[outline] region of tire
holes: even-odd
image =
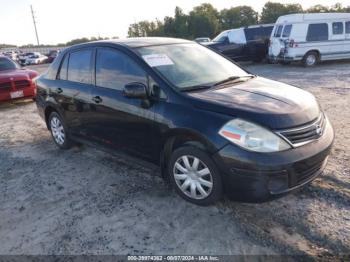
[[[52,112],[49,117],[49,122],[48,120],[50,130],[53,140],[57,146],[61,149],[67,149],[71,148],[72,144],[71,140],[69,139],[66,126],[61,117],[57,112]]]
[[[168,175],[171,183],[177,194],[186,200],[196,205],[205,206],[213,204],[222,198],[223,191],[222,178],[215,164],[208,154],[201,150],[193,146],[185,146],[175,150],[172,154],[168,163]],[[187,158],[188,163],[183,160]],[[181,190],[181,186],[185,188]]]
[[[317,52],[311,51],[312,52],[308,52],[304,57],[302,61],[303,65],[306,67],[311,67],[317,65],[317,64],[319,61],[319,56]]]

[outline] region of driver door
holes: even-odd
[[[90,128],[91,136],[94,140],[132,155],[148,160],[153,160],[154,122],[154,110],[152,106],[148,108],[143,107],[141,99],[132,98],[128,98],[123,95],[124,85],[135,82],[141,83],[147,86],[148,79],[146,74],[141,67],[136,64],[130,57],[117,49],[109,48],[97,48],[95,66],[96,83],[92,91],[91,124]]]

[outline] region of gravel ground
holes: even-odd
[[[296,65],[288,66],[259,64],[255,65],[247,64],[243,65],[256,74],[302,87],[315,95],[328,115],[336,131],[336,141],[324,175],[306,187],[281,199],[261,204],[246,204],[224,200],[212,207],[198,207],[185,202],[169,189],[160,177],[159,171],[142,165],[136,161],[105,153],[86,146],[75,147],[67,151],[58,150],[53,143],[44,123],[37,114],[35,104],[30,101],[0,104],[0,239],[0,254],[137,254],[286,254],[303,254],[319,256],[350,254],[350,152],[350,109],[350,62],[324,64],[309,70]],[[43,72],[44,66],[32,67]]]

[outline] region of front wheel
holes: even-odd
[[[222,196],[222,179],[213,161],[207,153],[195,147],[189,146],[182,147],[174,151],[170,159],[168,166],[168,171],[171,182],[176,191],[181,197],[190,202],[199,205],[209,205],[218,201]]]
[[[55,143],[59,148],[64,149],[68,149],[70,148],[72,144],[70,140],[67,135],[67,130],[63,121],[61,117],[58,113],[54,112],[52,112],[49,117],[49,125],[52,137]]]

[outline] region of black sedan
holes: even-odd
[[[224,193],[244,201],[265,201],[285,194],[310,182],[321,174],[326,164],[334,137],[332,126],[313,95],[301,89],[253,75],[219,54],[196,43],[184,40],[163,38],[141,38],[124,40],[95,42],[73,46],[63,51],[54,61],[47,72],[36,80],[38,91],[36,102],[40,113],[52,135],[54,141],[61,149],[67,149],[75,142],[82,142],[134,156],[160,166],[164,177],[170,181],[179,195],[190,202],[201,205],[208,205],[220,199]]]

